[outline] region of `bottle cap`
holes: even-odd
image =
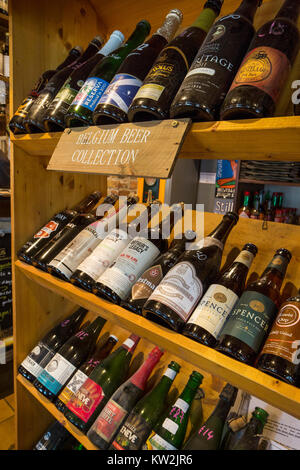
[[[181,367],[177,362],[173,361],[172,360],[168,366],[168,368],[170,368],[174,370],[178,373],[180,371]]]
[[[83,52],[83,50],[81,46],[76,46],[72,49],[74,49],[81,53]]]
[[[220,394],[219,397],[220,398],[227,401],[231,403],[231,405],[232,407],[236,399],[238,390],[237,388],[228,383],[227,383]]]
[[[97,47],[101,47],[104,42],[104,40],[102,36],[98,35],[96,36],[92,39],[91,44],[96,44]]]
[[[146,20],[141,20],[141,21],[137,23],[136,28],[137,28],[141,27],[146,28],[147,32],[148,35],[150,33],[151,27],[150,23]]]
[[[125,37],[121,31],[117,30],[115,30],[110,36],[110,38],[115,37],[121,41],[121,43],[124,41]]]
[[[256,245],[251,243],[248,243],[244,245],[243,250],[245,250],[251,252],[255,257],[256,253],[257,255],[258,249]]]
[[[197,371],[193,371],[191,375],[190,376],[190,380],[192,380],[191,387],[193,390],[197,389],[202,382],[203,378],[204,378],[202,374]]]
[[[153,348],[149,354],[149,356],[154,357],[156,357],[158,360],[163,356],[164,352],[163,350],[156,346],[157,347]]]
[[[281,248],[276,251],[276,255],[274,256],[278,255],[286,257],[289,261],[291,260],[292,256],[291,252],[288,250],[284,248]]]
[[[116,342],[116,344],[119,340],[115,335],[111,335],[110,334],[109,339],[111,338],[115,340]]]
[[[261,408],[257,407],[256,407],[253,413],[251,414],[254,416],[258,419],[264,424],[265,424],[269,415],[270,414]]]

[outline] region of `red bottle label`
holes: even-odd
[[[128,412],[122,408],[119,404],[112,400],[110,400],[102,411],[98,418],[93,426],[94,431],[104,440],[109,443],[120,426],[125,417],[127,416]]]
[[[81,387],[74,398],[67,404],[67,408],[71,411],[77,416],[85,423],[89,420],[92,415],[105,396],[102,387],[90,379],[88,378],[84,384]]]

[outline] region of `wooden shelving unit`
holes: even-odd
[[[9,17],[6,15],[2,13],[0,13],[0,27],[5,28],[7,29],[9,24]]]

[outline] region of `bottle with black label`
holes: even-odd
[[[185,118],[190,116],[194,120],[203,121],[218,120],[220,108],[225,98],[227,92],[241,63],[255,32],[253,25],[253,19],[258,6],[261,0],[243,0],[238,9],[231,14],[223,17],[216,22],[210,30],[179,90],[172,104],[170,113],[171,117]]]
[[[55,216],[37,232],[18,252],[18,257],[23,261],[31,265],[34,257],[37,256],[40,251],[44,249],[47,244],[79,213],[86,213],[93,209],[99,201],[101,197],[101,192],[95,191],[84,199],[72,209],[66,209],[54,215]]]
[[[72,336],[77,332],[83,320],[87,313],[86,309],[81,308],[49,331],[39,342],[31,352],[24,360],[18,368],[18,372],[29,381],[33,382],[43,370],[63,344]]]
[[[221,330],[244,289],[247,276],[249,270],[257,251],[257,247],[252,244],[246,244],[236,259],[217,281],[216,283],[211,285],[203,297],[184,328],[183,334],[196,341],[211,347],[215,346]]]
[[[276,250],[276,254],[259,279],[248,286],[233,310],[220,334],[220,338],[217,350],[242,362],[249,364],[253,364],[262,346],[275,319],[280,302],[280,291],[291,256],[291,254],[287,249],[283,249]]]
[[[147,301],[143,309],[143,316],[155,322],[177,331],[180,331],[187,322],[204,293],[212,282],[216,279],[220,267],[224,245],[232,229],[238,221],[238,215],[232,212],[228,212],[223,218],[222,222],[208,236],[201,240],[192,244],[189,250],[185,251],[173,268],[166,275]]]
[[[169,12],[163,24],[152,37],[129,54],[121,66],[100,100],[98,105],[95,110],[93,117],[94,125],[127,122],[127,112],[137,92],[142,85],[143,81],[160,52],[174,36],[182,20],[182,14],[180,10],[174,9]]]

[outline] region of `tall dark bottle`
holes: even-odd
[[[29,240],[26,243],[18,252],[18,256],[21,260],[31,264],[33,259],[40,251],[44,249],[47,244],[78,214],[88,212],[94,208],[101,198],[101,192],[95,191],[84,199],[72,209],[66,209],[54,215],[52,219],[50,220]]]
[[[54,75],[43,90],[41,92],[33,104],[24,122],[25,127],[28,133],[46,132],[43,123],[44,116],[46,111],[66,80],[75,69],[99,51],[103,42],[102,37],[96,36],[89,44],[86,50],[77,60]]]
[[[205,4],[203,10],[200,15],[192,25],[177,36],[163,49],[145,79],[142,86],[139,90],[128,111],[128,120],[136,122],[158,119],[165,119],[169,117],[169,111],[173,100],[198,51],[201,45],[214,21],[219,14],[223,0],[208,0]]]
[[[291,258],[291,253],[285,249],[279,249],[259,279],[248,286],[235,306],[221,332],[217,350],[247,364],[253,364],[260,350],[275,319],[280,302],[280,290],[285,276],[286,270]]]
[[[145,361],[135,374],[117,389],[101,412],[89,431],[87,435],[91,441],[100,449],[107,449],[123,423],[135,405],[141,397],[146,387],[148,378],[155,366],[159,361],[163,353],[157,346],[150,353]]]
[[[110,124],[116,122],[120,123],[127,122],[127,112],[135,96],[142,85],[145,78],[160,52],[174,36],[182,20],[182,14],[180,10],[174,9],[169,12],[163,24],[149,40],[137,48],[130,54],[126,58],[100,100],[98,105],[95,110],[93,117],[94,124]]]
[[[59,232],[49,241],[43,249],[38,252],[32,260],[33,265],[47,272],[47,266],[55,257],[61,251],[87,226],[91,223],[97,220],[96,212],[98,211],[98,208],[88,213],[83,213],[76,216]],[[111,205],[115,204],[118,198],[117,196],[107,196],[98,207],[100,209],[108,211],[111,207]]]
[[[77,368],[81,366],[94,349],[98,336],[106,321],[103,318],[99,317],[97,319],[77,333],[72,337],[62,346],[36,379],[34,385],[38,391],[48,398],[49,400],[54,401]]]
[[[23,101],[17,110],[12,118],[9,123],[9,127],[11,131],[15,134],[24,134],[27,132],[24,126],[24,120],[27,116],[29,110],[35,100],[38,96],[40,92],[44,89],[49,81],[56,73],[69,65],[75,61],[80,55],[81,48],[77,47],[72,49],[71,49],[66,59],[54,70],[51,69],[46,71],[42,74],[30,93]]]
[[[238,221],[238,217],[236,213],[229,212],[224,216],[222,221],[215,230],[202,240],[192,244],[189,250],[185,251],[173,268],[166,275],[150,297],[143,308],[143,316],[155,322],[163,325],[177,331],[181,330],[190,317],[201,298],[211,283],[215,280],[220,268],[224,245],[232,229]]]
[[[184,446],[184,450],[218,450],[221,444],[222,435],[227,416],[231,407],[234,405],[237,394],[237,389],[230,384],[226,384],[219,396],[219,401],[216,407],[205,423],[198,428],[195,433],[190,436]]]
[[[240,297],[244,289],[247,276],[250,267],[257,252],[257,247],[252,244],[246,244],[238,256],[232,264],[215,283],[211,285],[203,297],[184,328],[183,334],[196,341],[211,347],[215,346],[220,333],[224,325],[234,306]]]
[[[80,308],[49,331],[38,343],[30,353],[24,360],[18,368],[18,372],[29,381],[32,382],[38,377],[46,366],[65,342],[77,332],[83,320],[87,313],[86,309]]]
[[[254,34],[253,19],[257,8],[261,0],[243,0],[239,8],[230,15],[226,15],[217,21],[210,30],[179,90],[172,104],[170,113],[171,117],[190,117],[196,120],[218,120],[221,106],[252,39]]]
[[[299,49],[299,41],[300,37],[297,25],[297,20],[300,10],[299,0],[285,0],[275,18],[264,24],[257,32],[227,95],[221,110],[221,119],[236,119],[269,117],[274,115],[276,105],[286,82]]]
[[[43,124],[47,132],[54,132],[63,130],[65,127],[65,117],[71,104],[90,73],[94,68],[97,65],[102,61],[102,59],[110,54],[115,50],[120,47],[124,40],[124,36],[120,31],[116,30],[111,35],[109,39],[103,47],[93,56],[72,72],[71,74],[57,94],[46,112],[43,120]]]
[[[92,71],[72,103],[65,118],[66,127],[77,127],[91,125],[93,124],[93,113],[100,99],[103,94],[127,55],[131,52],[140,44],[145,40],[150,31],[150,24],[145,20],[141,20],[136,26],[135,30],[124,45],[111,54],[98,64]]]

